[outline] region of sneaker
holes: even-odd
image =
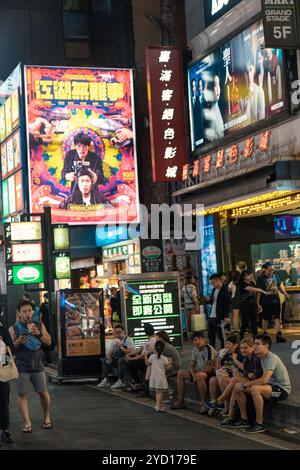
[[[13,444],[14,442],[13,438],[12,437],[8,431],[3,431],[1,435],[1,441],[8,444]]]
[[[239,419],[237,420],[236,420],[233,427],[236,428],[246,428],[244,429],[250,428],[250,426],[248,420]]]
[[[111,390],[116,390],[121,389],[126,387],[126,384],[122,382],[123,381],[119,379],[115,384],[111,386]]]
[[[186,407],[184,403],[177,403],[175,404],[170,406],[170,409],[173,410],[179,410],[186,409]]]
[[[255,424],[250,427],[244,431],[250,434],[261,433],[266,432],[266,428],[263,425],[255,423]]]
[[[110,385],[107,378],[104,378],[97,386],[97,388],[101,388],[108,387]]]
[[[282,333],[277,333],[276,338],[276,342],[279,343],[285,343],[287,341],[286,338],[283,337]]]
[[[228,416],[224,418],[221,424],[221,427],[224,428],[231,428],[236,426],[234,426],[235,424],[235,420],[231,417]]]
[[[224,403],[219,404],[215,401],[206,401],[205,403],[205,407],[209,409],[224,409]]]

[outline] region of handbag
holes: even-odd
[[[18,378],[19,374],[14,360],[12,354],[9,347],[8,349],[7,347],[8,353],[8,361],[7,365],[3,365],[0,369],[0,382],[5,383],[9,382]]]
[[[201,314],[192,315],[191,321],[192,325],[192,331],[195,332],[205,331],[208,330],[208,323],[206,319],[206,317],[203,313],[199,313]]]

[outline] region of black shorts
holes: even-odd
[[[270,385],[272,388],[271,400],[277,402],[286,400],[288,397],[288,393],[283,389],[280,386],[271,384]]]
[[[263,320],[269,321],[273,319],[280,319],[280,303],[278,302],[279,303],[267,304],[262,305],[263,311]]]

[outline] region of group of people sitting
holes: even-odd
[[[136,350],[132,339],[126,336],[124,329],[120,324],[114,328],[114,337],[107,357],[102,359],[102,379],[98,386],[100,388],[110,386],[109,376],[115,368],[118,379],[116,383],[111,386],[112,390],[124,389],[129,392],[139,392],[139,396],[149,396],[151,391],[156,393],[156,411],[164,411],[163,402],[164,393],[170,392],[170,378],[177,378],[177,401],[170,405],[172,410],[185,409],[185,393],[186,383],[189,382],[197,386],[200,398],[199,406],[200,414],[214,415],[219,409],[223,416],[222,427],[243,428],[249,433],[264,432],[263,419],[264,405],[265,401],[281,401],[287,399],[291,391],[291,384],[287,370],[279,357],[270,351],[272,342],[268,335],[259,335],[254,339],[245,336],[240,342],[236,334],[228,336],[222,349],[218,352],[207,341],[203,332],[194,332],[193,337],[193,346],[191,362],[189,369],[183,369],[179,354],[170,341],[168,334],[163,331],[155,333],[152,324],[144,324],[147,340],[142,348]]]

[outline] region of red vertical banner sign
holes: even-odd
[[[150,120],[151,140],[152,168],[153,182],[179,182],[182,178],[182,166],[188,162],[186,142],[185,110],[183,76],[181,53],[180,49],[175,47],[151,47],[146,49],[148,96]]]

